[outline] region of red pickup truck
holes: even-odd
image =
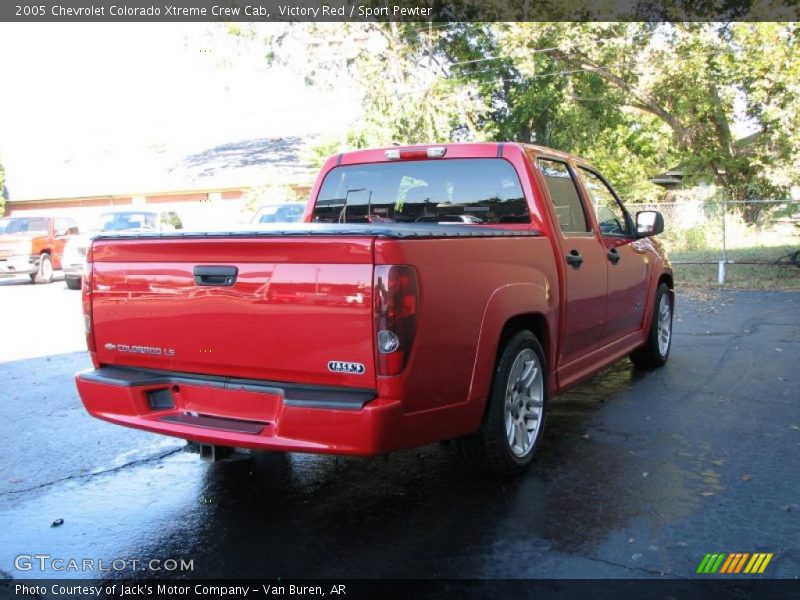
[[[669,356],[674,298],[672,269],[654,236],[664,228],[660,213],[644,210],[632,218],[602,174],[578,158],[542,147],[509,143],[480,143],[355,151],[334,156],[321,168],[301,223],[225,233],[104,234],[93,241],[82,286],[87,342],[95,368],[75,375],[86,410],[103,420],[190,440],[209,453],[225,448],[372,455],[454,438],[462,458],[481,471],[516,475],[529,465],[543,434],[548,398],[626,356],[645,368],[663,365]]]

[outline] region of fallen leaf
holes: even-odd
[[[649,473],[647,472],[643,472],[642,475],[644,477],[648,477]]]
[[[720,459],[716,459],[709,461],[713,464],[717,466],[721,466],[724,464],[724,460]]]
[[[715,495],[714,494],[714,492],[703,492],[701,495],[706,497]]]
[[[585,440],[589,440],[591,436],[589,434],[585,434],[580,437]]]
[[[783,351],[782,348],[780,348],[776,347],[775,350],[779,352],[782,352]]]
[[[60,518],[55,520],[51,523],[51,527],[56,527],[60,526],[64,524],[64,519]]]
[[[752,478],[753,477],[749,474],[742,474],[740,477],[741,480],[746,482],[751,480]]]
[[[800,430],[800,426],[796,425],[791,425],[790,428],[794,430]]]

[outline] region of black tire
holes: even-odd
[[[65,276],[65,282],[68,289],[73,290],[81,290],[82,277],[73,277]]]
[[[43,253],[40,255],[39,266],[36,273],[30,275],[33,282],[38,284],[43,283],[50,283],[53,279],[53,269],[51,257],[48,253]]]
[[[512,336],[502,347],[497,362],[485,417],[479,431],[455,440],[457,450],[462,461],[469,467],[479,472],[492,475],[513,476],[523,473],[530,465],[543,436],[548,402],[547,391],[547,369],[543,350],[535,335],[531,331],[523,330]],[[531,385],[540,399],[535,401],[531,397],[519,395],[516,385],[509,389],[513,369],[518,359],[522,361],[522,371],[517,374],[522,378],[527,367],[526,359],[535,356],[538,361],[538,373],[533,376]],[[513,420],[521,418],[521,414],[507,413],[507,402],[509,393],[517,394],[514,398],[531,410],[538,408],[538,418],[535,426],[521,420],[516,427]],[[513,444],[508,438],[518,432],[525,437],[523,446]],[[511,419],[512,425],[508,425],[507,417]],[[513,406],[515,402],[509,402],[508,406]],[[533,432],[527,427],[534,427]],[[525,403],[526,398],[532,402]],[[533,435],[528,439],[527,434]]]
[[[672,293],[666,283],[661,283],[656,291],[648,337],[645,344],[630,355],[630,359],[637,368],[657,368],[663,366],[668,361],[672,340],[672,325],[674,309],[674,302]],[[664,345],[659,343],[660,339],[663,335],[661,329],[659,316],[662,299],[666,302],[669,310],[668,326],[669,334],[664,351]]]

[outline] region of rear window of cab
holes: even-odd
[[[313,222],[342,223],[388,222],[409,223],[446,223],[477,224],[530,223],[530,216],[518,175],[510,163],[501,158],[480,159],[419,160],[342,166],[335,167],[326,176],[321,187],[312,216]]]

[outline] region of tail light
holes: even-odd
[[[398,265],[377,265],[374,274],[374,293],[375,303],[377,371],[379,375],[395,375],[401,372],[407,363],[416,331],[419,303],[419,288],[416,270],[412,266]]]
[[[88,349],[92,353],[96,352],[96,347],[92,325],[92,298],[93,276],[93,267],[92,248],[90,246],[87,252],[82,275],[82,304],[85,327],[86,340]]]

